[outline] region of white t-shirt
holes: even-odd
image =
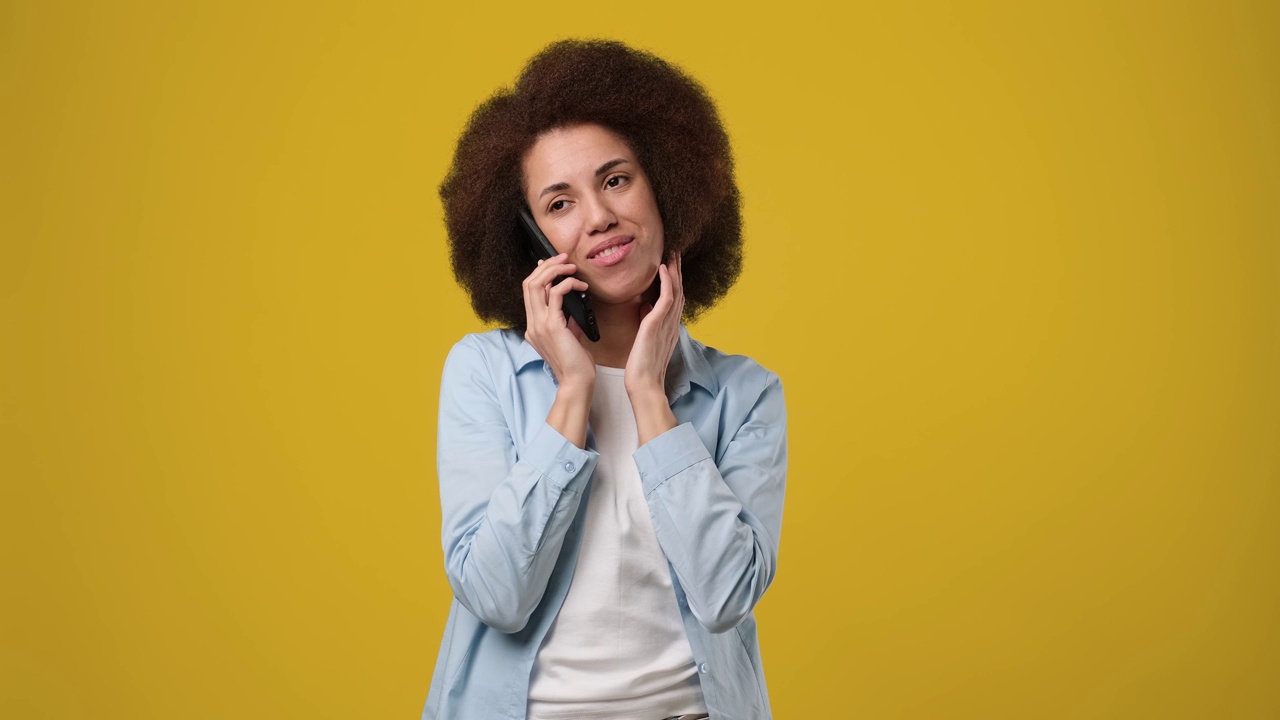
[[[645,720],[705,711],[698,676],[673,589],[666,560],[655,535],[633,456],[638,446],[637,427],[621,369],[598,366],[590,422],[599,458],[591,481],[582,540],[572,581],[562,606],[535,659],[529,691],[529,720],[596,719]]]

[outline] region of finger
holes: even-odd
[[[547,299],[546,290],[555,282],[557,277],[570,275],[576,271],[576,265],[569,263],[548,261],[535,269],[523,282],[527,292],[532,291],[529,297],[535,300],[540,297],[544,305]]]
[[[567,266],[573,266],[573,264],[567,262],[567,255],[563,253],[548,259],[540,259],[537,265],[530,274],[530,276],[540,275],[544,274],[551,275],[555,274],[555,269]]]
[[[667,315],[672,303],[670,284],[670,279],[665,264],[659,266],[659,280],[660,290],[658,299],[642,316],[642,328],[655,328],[659,326]]]
[[[665,314],[669,309],[674,300],[674,290],[672,274],[669,266],[664,263],[659,268],[660,293],[658,301],[655,305],[655,310]]]
[[[590,286],[584,281],[575,277],[569,277],[563,282],[550,288],[550,295],[559,295],[562,297],[570,292],[585,292]]]
[[[526,319],[526,328],[531,329],[536,328],[541,321],[546,308],[545,295],[545,288],[533,282],[533,277],[528,277],[522,284],[522,293],[525,307]],[[537,298],[541,295],[542,299]]]
[[[534,270],[522,283],[522,289],[525,306],[527,323],[534,326],[545,318],[549,287],[556,276],[571,273],[576,269],[573,264],[564,262],[568,255],[562,253],[552,258],[538,261],[538,265]]]
[[[682,270],[683,272],[683,258],[681,254],[676,254],[671,265],[671,274],[675,295],[678,300],[678,303],[682,309],[684,301],[683,280]]]
[[[534,282],[545,287],[550,286],[559,282],[558,278],[571,275],[577,271],[577,266],[571,263],[562,263],[564,264],[553,265],[535,270]]]
[[[539,258],[534,268],[530,273],[531,276],[547,270],[552,267],[563,264],[568,257],[563,253],[549,258]]]
[[[661,308],[654,308],[661,311],[659,321],[660,325],[659,334],[672,338],[678,331],[682,316],[684,300],[679,281],[679,256],[675,257],[672,264],[665,264],[660,267],[660,279],[662,283],[662,295],[659,301]]]
[[[552,278],[557,277],[550,270],[549,266],[545,269],[538,266],[521,285],[525,294],[525,302],[530,305],[543,306],[547,305],[547,289],[552,282]]]
[[[563,304],[565,295],[574,291],[585,292],[588,287],[587,283],[577,278],[571,278],[550,289],[545,310],[554,317],[563,317]]]

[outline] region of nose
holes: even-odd
[[[616,224],[617,218],[606,199],[601,197],[595,197],[585,202],[587,230],[592,234],[606,231]]]

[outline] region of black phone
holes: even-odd
[[[563,310],[566,317],[574,319],[590,341],[599,341],[600,335],[586,292],[580,291],[571,291],[563,298]],[[536,260],[546,260],[559,254],[540,229],[529,211],[523,207],[520,211],[520,221],[528,240],[529,254]],[[566,276],[558,276],[553,282],[553,286],[564,280]]]

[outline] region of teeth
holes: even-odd
[[[614,246],[606,249],[599,253],[599,257],[607,257],[613,254],[618,250],[618,246]]]

